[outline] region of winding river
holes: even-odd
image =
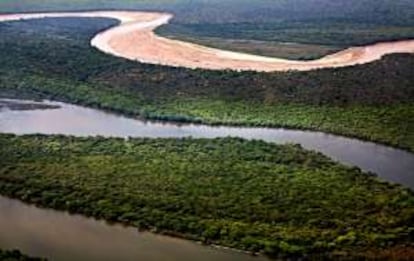
[[[46,134],[59,134],[80,136],[131,137],[150,137],[154,138],[179,137],[210,138],[231,136],[249,139],[260,139],[268,142],[283,143],[300,143],[304,148],[320,152],[342,163],[376,173],[381,178],[394,183],[398,183],[414,189],[414,154],[401,150],[373,143],[320,132],[293,130],[274,128],[211,126],[195,124],[180,124],[145,121],[126,117],[80,106],[64,103],[47,101],[36,105],[41,106],[49,105],[51,109],[25,110],[9,109],[18,102],[21,106],[35,103],[31,101],[0,99],[0,110],[4,106],[0,114],[0,132],[6,133],[25,134],[41,133]]]
[[[361,169],[377,173],[382,179],[401,184],[414,190],[414,154],[400,150],[354,139],[316,132],[266,128],[222,127],[189,124],[181,125],[169,123],[147,122],[70,104],[49,101],[37,102],[24,100],[0,99],[0,133],[31,134],[37,133],[50,134],[60,134],[80,136],[131,137],[188,137],[207,138],[231,136],[280,143],[299,143],[305,148],[315,150],[346,164],[360,167]],[[194,242],[152,234],[147,232],[139,232],[134,228],[117,225],[110,225],[105,222],[57,211],[42,209],[0,196],[0,248],[12,249],[17,248],[31,255],[47,257],[53,260],[143,260],[149,261],[164,260],[200,260],[233,261],[268,260],[263,257],[255,257],[235,251],[204,246]]]
[[[296,70],[305,71],[323,68],[341,67],[367,63],[381,59],[384,55],[394,53],[414,53],[414,40],[406,40],[378,43],[366,46],[352,47],[336,53],[311,61],[296,61],[248,54],[217,49],[182,41],[174,40],[159,36],[154,33],[155,29],[167,23],[172,19],[173,15],[166,13],[131,11],[92,11],[88,12],[46,13],[0,14],[0,21],[8,21],[45,18],[72,17],[94,17],[113,18],[121,21],[118,25],[98,33],[91,41],[91,45],[106,53],[123,58],[147,63],[190,68],[199,68],[217,70],[228,69],[242,71],[248,70],[257,71],[281,71]]]
[[[169,123],[147,122],[70,104],[49,101],[39,102],[5,99],[0,99],[0,133],[29,134],[39,133],[48,134],[60,134],[80,136],[131,137],[184,137],[209,138],[230,136],[279,143],[299,143],[305,148],[318,151],[342,163],[377,173],[380,178],[414,189],[414,154],[374,143],[317,132],[264,128],[230,127],[217,127],[190,124],[180,125]],[[17,248],[30,255],[46,257],[52,260],[144,260],[148,261],[171,260],[261,261],[267,259],[263,257],[255,257],[231,250],[203,246],[194,242],[152,234],[147,232],[139,232],[134,228],[117,225],[110,225],[105,222],[57,211],[42,209],[11,199],[0,196],[0,248],[9,249]],[[101,12],[19,14],[0,14],[0,21],[8,21],[49,17],[103,17],[119,19],[120,24],[96,35],[91,41],[91,45],[106,53],[116,56],[147,63],[193,68],[267,71],[308,70],[347,66],[371,62],[379,59],[385,54],[401,52],[414,52],[414,40],[380,43],[368,46],[350,48],[314,61],[296,61],[225,51],[185,42],[168,39],[155,35],[154,30],[158,27],[169,22],[173,18],[171,14],[163,13],[107,11]]]

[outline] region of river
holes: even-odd
[[[138,232],[136,228],[108,224],[103,221],[99,221],[78,215],[73,215],[63,212],[37,208],[12,199],[0,197],[0,248],[7,249],[18,249],[27,254],[49,258],[52,261],[79,261],[83,260],[92,261],[113,261],[117,260],[128,261],[182,261],[190,260],[205,261],[263,261],[268,259],[262,257],[254,257],[248,254],[224,249],[219,249],[201,245],[195,242],[155,234],[148,232]]]
[[[365,171],[375,172],[380,177],[391,182],[401,184],[414,190],[414,154],[406,151],[370,142],[320,132],[269,128],[211,126],[196,124],[182,124],[145,121],[139,120],[80,106],[58,102],[47,101],[43,103],[36,103],[40,106],[49,105],[52,109],[24,110],[11,109],[11,102],[18,103],[27,106],[31,101],[15,101],[8,99],[0,99],[0,133],[27,134],[41,133],[46,134],[59,134],[79,136],[132,137],[150,137],[155,138],[164,137],[184,137],[205,138],[225,137],[229,136],[250,139],[260,139],[268,142],[281,143],[300,143],[304,148],[320,152],[344,164],[358,167]]]
[[[39,102],[5,99],[0,99],[0,133],[31,134],[37,133],[50,134],[60,134],[80,136],[131,137],[183,137],[208,138],[232,136],[278,143],[299,143],[305,148],[318,151],[340,162],[377,173],[379,177],[388,181],[398,183],[414,190],[414,154],[401,150],[377,144],[344,137],[316,132],[266,128],[228,127],[216,127],[203,125],[148,122],[75,105],[52,101]],[[78,260],[164,260],[174,260],[257,261],[268,260],[264,257],[256,257],[235,251],[204,246],[194,242],[154,234],[147,232],[139,232],[134,228],[114,225],[77,215],[71,215],[65,212],[42,209],[8,198],[0,197],[0,248],[9,249],[18,249],[30,255],[46,257],[55,261]]]

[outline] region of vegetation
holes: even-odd
[[[375,253],[403,246],[408,250],[413,248],[412,242],[414,230],[414,195],[410,190],[383,182],[372,175],[335,163],[321,154],[304,150],[298,145],[279,145],[233,138],[207,139],[133,139],[78,138],[59,136],[18,136],[2,134],[0,140],[0,191],[4,195],[51,208],[66,210],[112,221],[122,222],[141,228],[256,252],[262,252],[272,256],[301,256],[311,254],[353,255],[357,253]]]
[[[400,39],[414,38],[414,26],[395,26],[383,25],[361,24],[361,21],[304,21],[284,23],[283,22],[259,24],[250,22],[240,23],[213,24],[209,23],[185,24],[173,23],[160,28],[156,31],[162,35],[173,38],[195,42],[218,48],[223,47],[230,50],[240,51],[244,51],[256,54],[267,54],[282,58],[306,60],[319,58],[326,55],[351,46],[366,45],[382,41],[392,41]],[[269,48],[268,45],[276,44],[282,50],[263,53]],[[250,43],[242,49],[238,46],[237,41],[243,41]],[[256,47],[256,41],[264,42],[263,46]],[[227,39],[230,39],[237,42],[232,42]]]
[[[23,254],[19,251],[18,250],[8,251],[0,250],[0,260],[3,261],[46,261],[46,259],[41,258],[37,258],[29,257]]]
[[[185,34],[177,32],[172,32],[170,26],[166,26],[158,29],[158,34],[162,35],[168,38],[181,40],[215,48],[245,53],[250,53],[258,55],[274,57],[297,60],[310,60],[319,58],[329,54],[337,52],[343,49],[343,48],[336,46],[316,44],[303,44],[297,43],[275,42],[262,40],[232,39],[208,36],[197,35],[189,36],[189,33]]]
[[[109,0],[96,1],[88,0],[75,0],[70,2],[62,0],[21,0],[17,2],[13,0],[1,0],[0,5],[0,12],[13,12],[69,10],[108,9],[157,10],[173,12],[176,16],[171,24],[162,28],[159,33],[177,38],[200,42],[212,46],[235,50],[240,50],[258,54],[270,54],[293,59],[311,59],[322,56],[339,48],[344,48],[353,45],[361,45],[382,40],[391,40],[414,37],[414,18],[412,14],[414,10],[414,1],[402,0],[339,0],[335,1],[327,0],[214,0],[123,0],[119,1]],[[288,47],[279,44],[287,42],[307,44]],[[262,46],[258,47],[257,43],[251,40],[259,40],[264,42]],[[248,43],[242,47],[236,42],[241,40]],[[269,50],[268,45],[276,45],[275,49]],[[289,52],[283,54],[284,49]]]
[[[2,96],[31,97],[45,98],[70,102],[152,119],[223,124],[296,128],[317,130],[351,136],[392,145],[414,151],[414,94],[413,55],[392,55],[374,63],[362,66],[307,72],[267,73],[191,70],[139,64],[108,56],[89,47],[89,38],[100,28],[111,26],[116,21],[101,19],[46,19],[37,21],[0,24],[0,34],[8,36],[0,38],[0,91]]]
[[[121,0],[117,1],[111,0],[102,0],[98,2],[91,0],[74,0],[69,2],[64,0],[40,0],[36,1],[26,0],[1,0],[0,5],[1,12],[45,11],[60,10],[113,9],[123,9],[166,10],[176,13],[176,23],[188,24],[209,23],[215,24],[238,23],[259,23],[263,24],[279,22],[284,23],[302,21],[344,21],[363,24],[412,26],[414,20],[412,13],[414,6],[413,1],[401,0],[341,0],[333,2],[329,0],[257,0],[253,2],[249,0]]]
[[[270,255],[287,257],[321,256],[361,258],[414,259],[414,193],[397,185],[391,185],[357,169],[340,165],[320,154],[307,151],[295,145],[278,145],[239,139],[112,139],[33,135],[19,137],[0,133],[0,188],[1,194],[44,206],[83,214],[168,234]],[[0,96],[46,98],[86,105],[150,119],[259,126],[278,126],[326,131],[384,143],[414,151],[414,74],[414,56],[405,54],[392,55],[369,65],[308,72],[266,73],[192,70],[140,64],[108,56],[88,46],[90,37],[103,28],[113,25],[116,21],[105,19],[45,19],[40,21],[1,23],[0,31]],[[170,1],[98,1],[74,1],[70,2],[57,0],[25,1],[23,6],[8,0],[0,2],[0,11],[53,9],[75,8],[148,7],[172,11],[178,14],[174,24],[160,30],[179,37],[221,37],[262,41],[293,41],[309,46],[328,45],[333,48],[387,39],[412,37],[412,3],[404,0],[386,1],[344,1],[335,3],[325,0],[254,1],[255,8],[250,12],[252,1],[238,0],[237,8],[222,8],[232,2],[213,0],[188,3],[184,0]],[[0,252],[0,260],[30,260],[18,252]],[[251,24],[263,23],[257,31]],[[293,8],[288,2],[302,7]],[[293,55],[304,51],[298,48]],[[320,26],[327,26],[323,33]]]

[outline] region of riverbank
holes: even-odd
[[[400,184],[408,188],[414,189],[414,179],[411,174],[414,167],[414,155],[408,152],[377,144],[354,139],[317,132],[273,128],[212,126],[199,124],[190,124],[142,120],[75,105],[58,102],[46,101],[42,103],[35,103],[59,108],[27,111],[15,111],[13,107],[0,111],[0,132],[20,135],[29,134],[55,134],[81,137],[100,136],[104,137],[161,138],[216,138],[235,137],[247,139],[259,139],[266,142],[281,144],[299,144],[306,149],[319,152],[345,165],[357,167],[364,171],[376,173],[381,178],[389,182]],[[31,104],[31,101],[11,100],[15,104]]]
[[[60,107],[56,105],[46,104],[41,102],[31,101],[25,102],[27,101],[11,99],[7,99],[0,97],[0,114],[2,110],[27,111],[38,110],[53,109],[57,109]]]
[[[316,153],[291,145],[277,145],[231,138],[215,139],[114,139],[33,135],[20,137],[0,134],[0,143],[4,151],[0,152],[0,191],[6,195],[42,206],[69,211],[167,234],[274,256],[295,257],[306,255],[326,256],[358,258],[413,258],[414,248],[412,244],[413,192],[400,186],[387,183],[356,168],[344,166]],[[60,19],[10,23],[0,27],[1,34],[6,36],[0,42],[0,90],[4,93],[72,102],[132,116],[166,121],[259,126],[284,126],[292,128],[306,128],[346,134],[410,149],[414,147],[413,124],[412,55],[393,55],[363,66],[298,73],[294,72],[267,74],[225,71],[216,72],[137,64],[105,55],[89,47],[89,36],[110,25],[109,19]],[[46,226],[59,224],[67,230],[74,228],[40,218],[47,228],[39,232],[39,224],[30,219],[20,223],[29,214],[10,217],[11,211],[1,211],[2,236],[10,237],[23,244],[34,236],[15,237],[16,227],[25,233],[31,233],[27,226],[18,228],[20,224],[34,224],[38,236],[57,231]],[[396,158],[388,167],[408,169],[405,173],[411,174],[412,169],[388,147],[365,154],[351,151],[357,141],[344,139],[342,150],[360,159],[375,157],[384,164],[382,155],[390,153]],[[116,254],[123,251],[109,251],[113,243],[122,243],[110,232],[108,247],[100,247],[101,251]],[[72,242],[82,247],[81,239],[91,239],[76,232],[85,231],[85,226],[78,226]],[[63,116],[68,131],[76,131],[84,125],[82,121],[73,123]],[[15,121],[43,128],[39,121],[31,122],[20,118]],[[37,240],[52,253],[53,243]],[[382,171],[393,177],[399,174],[377,165]],[[113,124],[119,132],[125,131],[127,125]],[[61,240],[67,243],[71,239],[60,234]],[[20,116],[30,111],[12,111]],[[162,248],[155,248],[154,253],[165,253]],[[215,130],[209,126],[198,126],[209,131]],[[176,247],[173,251],[182,252],[183,248]],[[249,138],[258,132],[251,130]],[[105,226],[102,231],[113,231]],[[190,129],[175,127],[181,131]],[[88,251],[72,251],[83,254]],[[240,130],[245,135],[249,130]],[[234,127],[230,133],[238,132]]]
[[[120,21],[119,25],[99,33],[91,41],[91,45],[106,53],[131,60],[146,63],[178,67],[220,70],[253,71],[267,72],[296,70],[301,71],[306,71],[325,68],[336,68],[368,63],[381,59],[384,55],[396,53],[414,53],[414,40],[406,40],[391,42],[377,43],[372,45],[360,47],[354,47],[311,61],[296,61],[248,54],[221,50],[177,40],[173,40],[155,35],[154,30],[158,27],[168,23],[172,18],[172,14],[143,12],[121,11],[112,12],[108,11],[97,11],[95,12],[51,13],[25,14],[6,14],[0,15],[0,21],[8,21],[47,18],[72,17],[99,17],[114,18]]]
[[[349,137],[377,143],[402,149],[410,152],[414,152],[414,136],[412,130],[414,126],[414,105],[406,102],[383,106],[373,105],[361,105],[343,106],[331,105],[317,106],[300,103],[263,104],[256,101],[229,101],[225,98],[219,99],[197,97],[193,98],[179,97],[164,98],[162,93],[156,93],[157,97],[152,97],[143,99],[140,93],[120,89],[114,90],[104,85],[90,84],[40,77],[33,75],[26,77],[20,75],[13,76],[3,75],[0,79],[0,94],[10,92],[17,98],[16,89],[12,86],[16,76],[23,83],[18,85],[18,92],[28,97],[56,100],[85,106],[116,113],[131,117],[137,117],[144,120],[152,120],[165,122],[205,124],[215,126],[228,126],[262,127],[317,131]]]
[[[210,247],[196,242],[139,230],[137,228],[118,223],[112,223],[66,212],[38,207],[21,201],[0,196],[0,228],[2,232],[0,236],[0,246],[6,249],[17,248],[31,256],[38,256],[47,257],[48,260],[59,261],[86,260],[91,261],[114,260],[139,260],[152,261],[167,260],[234,261],[269,261],[264,257],[253,256],[236,250]],[[38,242],[42,242],[41,247]]]
[[[412,130],[414,126],[413,91],[413,55],[393,55],[376,62],[360,66],[307,72],[265,73],[192,70],[140,64],[106,55],[88,46],[91,37],[104,28],[114,26],[115,21],[97,18],[89,19],[83,18],[81,27],[72,24],[80,19],[43,19],[26,22],[14,22],[0,28],[5,37],[0,40],[0,72],[0,92],[18,98],[22,97],[55,100],[78,104],[147,119],[213,124],[231,124],[247,126],[263,126],[313,130],[339,134],[390,145],[414,151],[414,136]]]
[[[65,210],[158,231],[171,231],[202,241],[270,255],[299,256],[306,254],[335,253],[363,253],[370,251],[380,251],[385,244],[391,247],[410,243],[407,235],[412,229],[409,220],[413,219],[414,199],[411,191],[381,181],[356,169],[340,165],[321,155],[290,145],[273,145],[262,142],[237,139],[128,139],[79,138],[56,136],[17,136],[1,134],[0,139],[2,147],[1,155],[0,184],[2,194],[51,208]]]

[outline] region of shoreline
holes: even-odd
[[[158,27],[169,23],[174,15],[168,13],[156,12],[126,11],[90,11],[86,12],[58,12],[7,14],[0,14],[0,22],[32,19],[74,17],[109,18],[119,20],[119,24],[98,33],[93,38],[89,44],[105,53],[115,56],[144,63],[168,66],[196,69],[225,70],[270,72],[277,71],[306,71],[327,68],[336,68],[368,63],[381,59],[385,55],[395,53],[414,53],[414,40],[402,40],[376,43],[365,46],[351,47],[315,60],[301,61],[276,58],[222,50],[182,41],[169,39],[158,35],[154,32]]]
[[[8,199],[16,199],[38,207],[56,211],[62,211],[68,213],[77,214],[86,217],[92,217],[96,220],[101,221],[107,220],[110,224],[123,224],[129,226],[131,225],[135,228],[140,228],[144,231],[165,235],[174,238],[181,238],[197,242],[203,242],[214,247],[214,245],[227,246],[232,246],[231,249],[245,250],[249,248],[238,245],[235,241],[233,245],[232,242],[219,238],[213,238],[205,237],[197,233],[195,234],[190,231],[180,230],[175,230],[174,227],[158,225],[149,219],[143,223],[140,223],[141,218],[137,220],[133,218],[120,218],[119,214],[116,215],[104,214],[108,212],[104,208],[97,212],[92,211],[82,207],[83,203],[78,203],[74,205],[60,202],[51,203],[46,197],[37,198],[35,194],[28,194],[24,197],[21,197],[22,193],[18,191],[21,187],[16,187],[17,191],[5,189],[3,194]],[[63,137],[54,135],[46,137],[36,138],[37,135],[26,135],[17,139],[36,139],[36,141],[53,138],[68,139],[72,142],[80,141],[83,142],[87,142],[86,139],[79,138]],[[407,191],[404,193],[413,193],[407,189],[392,185],[386,185],[381,182],[376,181],[376,178],[365,173],[364,176],[367,180],[371,181],[381,187],[385,186],[384,188],[388,190],[392,188],[397,189],[402,192]],[[125,141],[118,139],[112,139],[112,142],[123,144]],[[13,182],[6,179],[3,181],[13,187]],[[323,252],[326,254],[333,254],[332,249]],[[263,254],[262,249],[258,249],[254,252]],[[349,170],[354,172],[363,173],[356,170]],[[90,201],[87,205],[91,204],[93,205],[94,201]],[[278,253],[290,255],[282,251]],[[330,160],[329,160],[333,164],[338,164]],[[312,251],[307,254],[315,254]],[[82,194],[82,189],[78,192]],[[6,135],[2,138],[9,136],[6,133]],[[318,156],[322,158],[326,156]],[[32,189],[36,189],[35,185]]]

